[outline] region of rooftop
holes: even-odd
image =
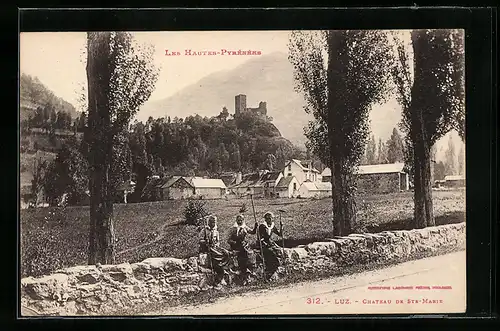
[[[167,188],[174,184],[175,182],[181,178],[183,178],[180,176],[172,176],[168,178],[168,180],[161,185],[161,188]]]
[[[280,188],[284,188],[288,187],[288,186],[292,181],[295,177],[293,176],[286,176],[288,177],[283,177],[279,182],[276,187]]]
[[[199,177],[192,177],[188,182],[196,188],[217,188],[226,189],[226,185],[224,183],[221,179],[211,179]]]
[[[332,190],[332,186],[331,182],[316,182],[315,185],[319,191],[328,191]]]
[[[269,172],[263,175],[261,179],[263,181],[273,181],[277,180],[281,172],[277,171],[278,172]]]
[[[233,186],[234,188],[241,187],[247,187],[256,186],[260,185],[260,181],[261,177],[260,177],[259,173],[250,173],[242,176],[241,184],[240,182],[239,184]]]
[[[393,173],[399,173],[403,172],[404,167],[404,163],[394,163],[392,164],[387,164],[367,165],[359,166],[357,174],[372,174]],[[330,168],[325,168],[321,176],[331,176],[331,172]]]
[[[302,185],[307,188],[308,191],[330,191],[332,190],[332,186],[330,182],[303,182]]]
[[[357,173],[360,174],[370,174],[391,173],[399,173],[403,172],[404,167],[404,163],[394,163],[392,164],[384,164],[368,165],[364,165],[359,167]]]
[[[321,174],[323,176],[331,176],[331,172],[330,168],[326,167],[328,168],[325,168]]]
[[[287,162],[285,166],[289,166],[287,165],[291,162],[294,162],[301,167],[302,170],[310,170],[317,173],[320,173],[317,169],[313,168],[309,168],[303,165],[301,160],[296,159],[292,159],[288,162]]]

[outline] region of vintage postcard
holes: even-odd
[[[20,301],[22,317],[61,316],[116,316],[340,314],[444,314],[466,312],[465,193],[465,71],[463,30],[366,30],[304,31],[288,31],[26,32],[20,33],[19,103],[20,125]]]

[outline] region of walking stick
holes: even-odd
[[[287,212],[279,208],[278,212],[280,213],[280,229],[282,240],[282,250],[284,266],[285,270],[285,274],[289,273],[287,271],[286,264],[287,256],[286,258],[284,247],[285,249],[284,240],[283,230],[282,219],[282,213],[283,213]]]
[[[259,242],[260,247],[260,251],[262,259],[263,265],[263,277],[264,281],[266,280],[265,271],[266,266],[265,265],[264,253],[263,252],[262,243],[260,239],[260,226],[258,226],[257,229],[257,238]],[[250,194],[253,212],[254,219],[257,224],[257,222],[255,210],[253,198],[253,196],[254,195]]]

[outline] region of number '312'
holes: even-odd
[[[307,298],[306,303],[309,304],[321,304],[320,298]]]

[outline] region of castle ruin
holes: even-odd
[[[262,101],[259,104],[258,108],[247,108],[246,99],[246,95],[242,94],[238,94],[240,95],[235,96],[235,115],[239,115],[240,113],[247,112],[252,112],[257,114],[263,117],[267,117],[267,103]]]

